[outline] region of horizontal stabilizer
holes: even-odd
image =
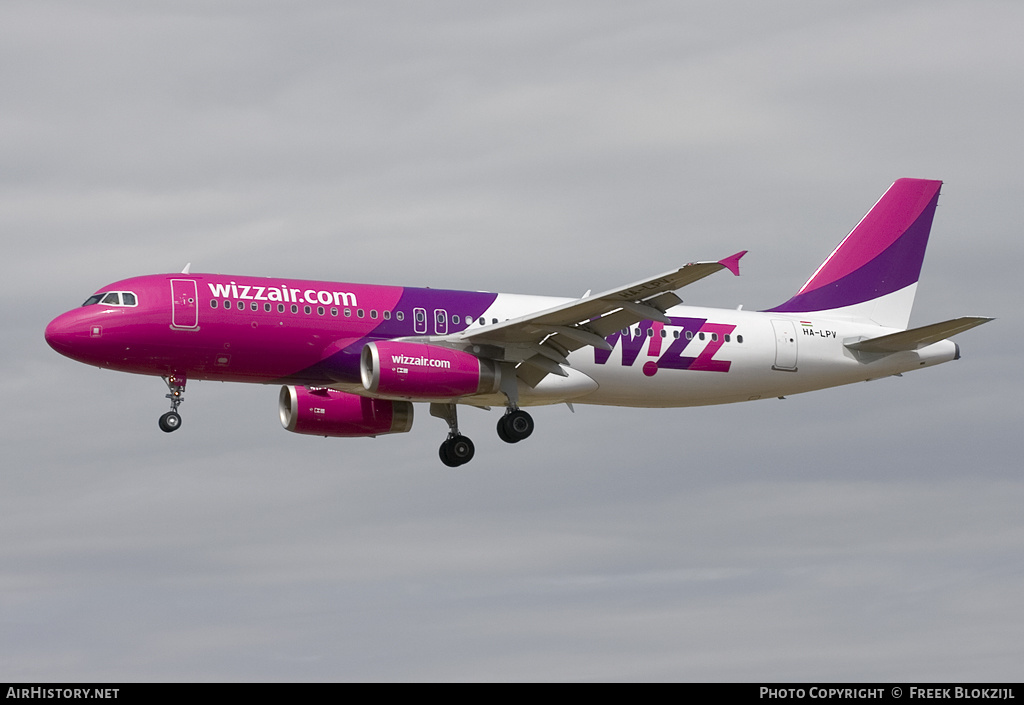
[[[891,353],[905,351],[913,351],[940,341],[992,320],[990,317],[961,317],[879,337],[846,344],[847,348],[855,351],[875,353]]]

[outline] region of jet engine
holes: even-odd
[[[380,341],[367,344],[362,351],[360,362],[361,377],[364,388],[374,394],[412,399],[446,399],[470,395],[496,392],[499,388],[500,372],[494,363],[463,351],[423,343],[395,341]]]
[[[279,396],[279,411],[282,424],[287,430],[302,434],[338,437],[364,437],[407,432],[411,429],[413,420],[413,405],[409,402],[374,399],[325,388],[314,388],[283,386]]]

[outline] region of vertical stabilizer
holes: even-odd
[[[792,298],[769,311],[784,313],[803,313],[820,312],[830,317],[872,322],[889,328],[907,328],[941,185],[941,180],[901,179],[896,181]]]

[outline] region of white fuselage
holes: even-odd
[[[644,322],[610,337],[611,352],[587,346],[570,354],[569,377],[548,375],[533,389],[520,382],[520,401],[524,406],[566,402],[637,407],[680,407],[730,403],[789,395],[894,375],[957,358],[957,345],[948,339],[913,351],[884,354],[856,353],[843,344],[876,337],[900,330],[807,314],[797,315],[685,306],[667,309],[671,324]],[[563,303],[565,299],[501,294],[485,314],[486,323],[511,319]],[[501,403],[500,396],[476,398],[469,403]]]

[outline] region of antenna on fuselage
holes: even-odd
[[[191,265],[191,261],[185,265],[185,266],[181,273],[184,274],[188,274]]]

